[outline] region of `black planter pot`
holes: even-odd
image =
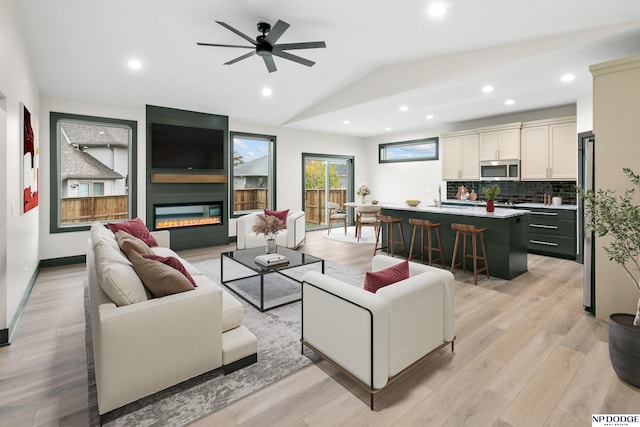
[[[636,387],[640,387],[640,327],[633,326],[634,315],[622,313],[614,313],[609,316],[609,352],[612,365],[617,375],[623,380]]]

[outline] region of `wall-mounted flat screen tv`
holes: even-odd
[[[224,131],[220,129],[211,129],[152,123],[151,128],[151,167],[155,169],[186,169],[190,170],[207,169],[224,169]]]

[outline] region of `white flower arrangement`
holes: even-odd
[[[371,191],[369,187],[365,184],[361,184],[358,188],[356,194],[359,196],[363,197],[368,195],[371,194]]]

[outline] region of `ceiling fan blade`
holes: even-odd
[[[248,41],[254,45],[256,45],[256,41],[252,38],[239,31],[225,23],[221,21],[214,21],[216,22],[222,26],[233,32]]]
[[[250,46],[234,45],[220,44],[206,43],[198,42],[197,45],[204,46],[224,47],[239,48],[255,49],[255,46]]]
[[[270,73],[277,71],[277,69],[272,55],[267,55],[266,56],[262,56],[262,57],[269,72]]]
[[[278,20],[274,26],[270,30],[265,39],[265,41],[272,45],[274,45],[284,32],[289,28],[289,24],[283,21]]]
[[[287,59],[297,63],[311,67],[315,64],[315,62],[283,51],[278,51],[274,50],[271,54],[286,59]]]
[[[242,60],[250,57],[254,55],[257,52],[253,51],[238,57],[223,64],[226,65],[231,65]]]
[[[297,49],[325,48],[327,47],[324,41],[318,41],[316,42],[306,42],[298,43],[278,44],[273,46],[273,51],[279,51]]]

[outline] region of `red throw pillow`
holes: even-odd
[[[406,260],[395,265],[376,272],[367,272],[365,278],[364,285],[364,289],[373,293],[376,293],[380,288],[397,282],[409,278],[409,265],[407,260]]]
[[[139,217],[134,218],[134,219],[127,221],[115,223],[108,223],[109,228],[114,234],[119,230],[123,230],[129,234],[142,240],[150,247],[158,246],[158,244],[154,237],[150,234],[149,230]]]
[[[155,260],[161,262],[166,265],[172,267],[182,273],[189,281],[194,287],[198,287],[194,279],[178,259],[174,257],[164,257],[153,254],[140,254],[143,258]]]
[[[287,227],[286,223],[289,210],[290,209],[279,211],[274,211],[266,209],[264,209],[264,214],[267,215],[273,216],[279,219],[283,222],[283,229],[286,229]]]

